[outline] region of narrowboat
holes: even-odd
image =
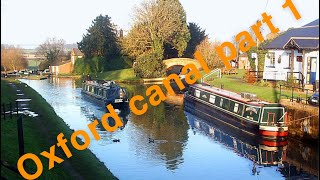
[[[106,106],[110,104],[115,108],[120,109],[128,106],[128,97],[125,88],[121,87],[113,81],[85,81],[82,85],[82,93],[91,97],[101,102],[101,100],[104,104]]]
[[[227,124],[237,130],[242,131],[253,136],[259,136],[270,139],[279,139],[287,138],[288,133],[287,118],[287,114],[284,107],[276,103],[271,103],[259,100],[253,95],[246,93],[239,94],[205,84],[195,84],[190,86],[184,97],[184,107],[192,107],[197,109],[199,113],[203,113],[209,116],[214,120]]]
[[[287,150],[288,144],[288,140],[279,141],[276,145],[273,141],[259,139],[259,138],[246,135],[241,135],[229,130],[224,128],[228,126],[218,126],[218,123],[214,123],[208,120],[208,118],[202,116],[201,118],[194,114],[194,109],[190,108],[184,111],[189,124],[194,133],[201,133],[227,148],[233,150],[237,154],[250,160],[256,164],[264,166],[283,166],[286,159]]]

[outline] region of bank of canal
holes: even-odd
[[[120,117],[126,126],[113,133],[106,132],[102,127],[98,127],[98,132],[101,137],[100,141],[95,141],[91,136],[91,143],[89,148],[111,171],[116,176],[120,179],[237,179],[241,177],[245,179],[269,179],[302,178],[317,179],[317,174],[319,158],[317,147],[289,140],[284,152],[277,158],[281,158],[273,165],[261,165],[264,163],[254,162],[244,155],[252,153],[242,149],[241,152],[224,140],[219,140],[208,131],[201,129],[201,126],[191,125],[192,121],[187,115],[182,106],[175,102],[175,98],[172,96],[170,101],[162,103],[156,107],[149,106],[147,113],[141,116],[137,116],[131,113],[130,110],[122,111],[118,111]],[[92,120],[93,115],[99,119],[105,112],[105,108],[89,98],[82,96],[80,87],[76,89],[75,80],[66,78],[54,78],[42,81],[22,80],[41,94],[54,109],[57,114],[69,125],[71,129],[89,131],[87,126]],[[123,84],[131,97],[135,95],[144,95],[147,86],[136,84],[127,85]],[[259,150],[263,146],[242,142],[246,147],[253,146],[253,149]],[[236,137],[232,137],[236,142],[240,142]],[[114,139],[119,139],[121,142],[113,142]],[[154,139],[151,143],[149,138]],[[180,95],[177,99],[181,100]],[[262,156],[258,155],[261,160]]]
[[[23,116],[24,142],[25,153],[33,153],[39,157],[43,165],[43,171],[39,179],[117,179],[106,167],[103,163],[99,161],[96,157],[90,150],[78,151],[68,145],[73,156],[69,159],[66,157],[61,149],[56,147],[56,155],[65,160],[60,164],[55,163],[55,167],[48,171],[48,159],[39,154],[43,151],[48,151],[51,146],[57,143],[56,137],[59,133],[63,133],[68,140],[73,132],[55,112],[53,108],[49,105],[47,101],[41,97],[38,93],[28,86],[18,81],[6,79],[8,80],[1,80],[1,105],[6,104],[8,110],[9,108],[8,104],[11,103],[15,106],[15,100],[18,98],[17,93],[31,99],[27,107],[32,111],[36,112],[40,116],[34,117]],[[11,119],[9,113],[5,119],[1,115],[1,161],[11,166],[16,166],[19,157],[17,123],[17,117],[15,114]],[[2,166],[1,169],[1,177],[8,179],[21,179],[20,175]],[[25,169],[31,174],[37,171],[35,164],[31,161],[26,161]]]

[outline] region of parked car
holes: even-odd
[[[319,104],[319,93],[317,93],[319,92],[315,93],[311,96],[308,98],[308,102],[311,106],[312,105],[318,106]]]

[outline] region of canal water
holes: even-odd
[[[106,131],[100,126],[98,131],[101,137],[99,141],[94,140],[92,136],[89,149],[110,169],[112,173],[120,179],[240,179],[285,179],[289,178],[306,179],[318,179],[318,166],[319,158],[317,146],[307,145],[290,139],[279,147],[269,147],[260,142],[254,142],[245,139],[241,139],[229,131],[225,130],[192,112],[186,112],[181,104],[183,100],[182,95],[170,96],[169,100],[156,107],[149,106],[147,113],[141,116],[136,116],[128,110],[117,111],[125,126],[117,131],[112,133]],[[72,129],[89,131],[87,126],[92,120],[93,115],[99,119],[105,112],[105,108],[96,101],[81,94],[81,89],[77,88],[75,79],[65,78],[53,78],[41,81],[33,80],[20,80],[37,91],[53,107],[56,112]],[[124,85],[131,97],[135,95],[143,95],[148,86],[142,85]],[[118,138],[121,142],[112,142]]]

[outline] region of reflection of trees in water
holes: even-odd
[[[183,153],[183,149],[188,138],[188,134],[187,134],[189,126],[186,120],[183,112],[183,108],[178,106],[174,106],[166,103],[162,103],[158,106],[154,107],[148,103],[148,108],[147,112],[143,115],[139,116],[132,114],[130,119],[138,132],[132,132],[135,136],[131,138],[138,154],[142,151],[153,159],[155,158],[165,159],[167,166],[167,168],[171,170],[175,170],[179,164],[183,162],[182,153]],[[120,84],[126,88],[130,98],[136,95],[145,95],[146,89],[152,85],[145,86],[143,85],[130,85]],[[148,140],[149,137],[155,140],[154,143],[149,143]],[[164,93],[166,92],[162,87]],[[148,100],[145,96],[146,102]],[[140,108],[138,103],[137,107]]]
[[[166,162],[168,169],[175,170],[179,164],[183,162],[182,153],[183,153],[183,149],[187,140],[188,136],[187,132],[189,128],[188,124],[183,113],[182,107],[176,107],[163,103],[156,107],[149,106],[149,108],[146,114],[140,116],[132,115],[131,119],[134,124],[142,129],[144,133],[149,137],[156,140],[152,144],[156,147],[155,151],[161,155]],[[148,143],[148,139],[140,139],[137,143]],[[142,138],[146,138],[145,136]]]
[[[281,169],[281,173],[286,177],[305,176],[309,178],[311,177],[310,175],[306,174],[306,172],[319,177],[319,171],[318,173],[319,167],[319,158],[318,147],[317,145],[313,145],[303,144],[297,140],[289,139],[288,142],[288,148],[286,162],[286,168]],[[319,178],[314,178],[317,179]]]

